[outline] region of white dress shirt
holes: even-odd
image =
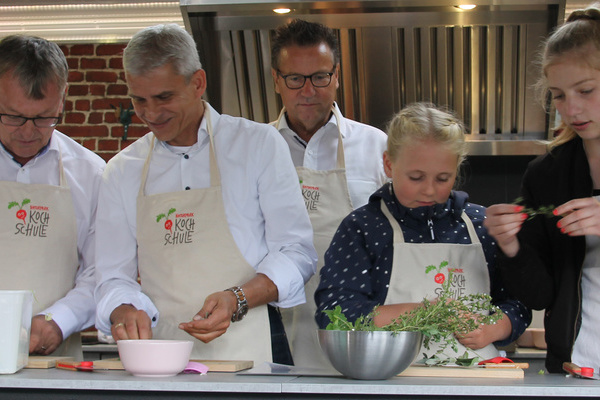
[[[105,163],[100,157],[55,129],[48,146],[39,154],[22,167],[3,146],[0,146],[0,180],[30,184],[42,184],[59,185],[59,145],[66,177],[71,191],[77,226],[77,244],[79,264],[74,288],[63,297],[41,313],[50,314],[61,330],[64,338],[74,333],[94,325],[95,315],[95,303],[93,295],[95,283],[95,220],[97,201],[101,178]]]
[[[339,126],[341,132],[344,149],[348,187],[354,210],[368,203],[369,196],[388,181],[383,166],[383,153],[387,147],[387,135],[377,128],[348,119],[342,116]],[[293,131],[289,128],[286,118],[282,117],[279,123],[279,130],[289,147],[293,162],[296,167],[301,166],[316,170],[330,170],[336,168],[336,160],[338,137],[338,122],[332,113],[330,120],[313,135],[309,142],[305,142]],[[336,103],[333,105],[340,111]],[[276,121],[270,124],[275,125]]]
[[[281,307],[292,307],[305,302],[304,284],[316,271],[316,254],[312,242],[312,230],[298,183],[297,175],[291,162],[288,147],[274,128],[244,119],[219,114],[208,105],[212,124],[216,157],[220,172],[223,198],[227,220],[234,239],[243,256],[256,271],[269,277],[278,288],[279,298],[273,305]],[[97,222],[97,328],[104,332],[110,332],[110,313],[121,304],[130,304],[147,312],[155,326],[159,315],[151,300],[143,293],[137,282],[136,202],[144,163],[150,150],[151,134],[147,134],[111,159],[104,174],[100,192]],[[207,125],[204,117],[198,132],[198,142],[189,148],[172,147],[161,141],[155,141],[146,187],[146,195],[210,187]]]

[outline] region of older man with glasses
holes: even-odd
[[[272,76],[284,106],[277,120],[273,122],[288,144],[298,174],[306,205],[313,227],[315,247],[319,256],[318,269],[323,265],[323,256],[341,220],[353,210],[366,204],[370,195],[386,182],[386,177],[383,166],[382,155],[386,147],[387,137],[381,130],[343,117],[335,100],[339,83],[340,51],[337,37],[332,29],[320,24],[297,20],[276,29],[271,49]],[[319,280],[318,273],[305,286],[307,303],[289,310],[282,310],[284,322],[291,347],[295,365],[306,367],[323,367],[329,365],[318,346],[314,316],[316,309],[313,298]]]
[[[64,55],[57,45],[40,38],[27,36],[8,36],[0,41],[0,206],[0,250],[2,257],[0,268],[0,290],[25,289],[33,291],[35,297],[31,327],[29,352],[39,354],[70,355],[82,360],[81,343],[77,332],[94,325],[95,315],[94,287],[95,219],[98,191],[105,162],[99,157],[54,128],[61,120],[67,88],[68,66]]]

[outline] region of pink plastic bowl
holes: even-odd
[[[184,370],[189,361],[193,345],[193,341],[175,340],[118,340],[117,345],[120,358],[126,371],[136,376],[145,377],[167,377],[176,375]]]

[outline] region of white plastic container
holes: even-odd
[[[0,290],[0,374],[9,374],[14,373],[25,367],[28,363],[29,349],[29,341],[31,324],[33,296],[31,291],[23,290]]]

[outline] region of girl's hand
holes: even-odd
[[[517,254],[520,248],[519,242],[517,238],[517,234],[520,230],[523,222],[528,218],[527,214],[521,212],[524,208],[523,206],[511,204],[498,204],[487,207],[486,216],[483,225],[487,229],[489,234],[494,238],[506,256],[513,257]]]
[[[481,325],[476,329],[465,334],[455,334],[458,341],[464,346],[474,350],[480,349],[494,342],[508,338],[512,331],[512,324],[507,316],[503,314],[502,318],[492,325]]]
[[[564,216],[558,221],[557,226],[561,232],[570,236],[576,236],[593,235],[600,236],[600,202],[594,198],[590,197],[571,200],[557,207],[554,211],[555,215]]]

